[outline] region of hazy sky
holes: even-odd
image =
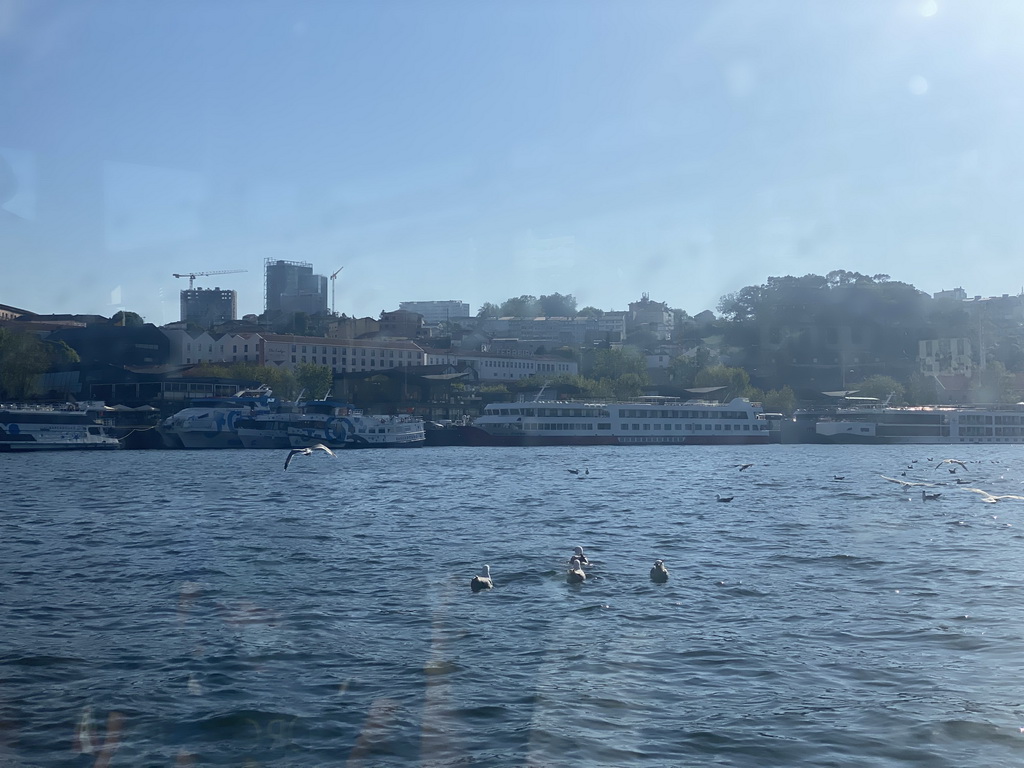
[[[0,302],[39,312],[113,313],[123,306],[158,324],[178,320],[178,292],[188,284],[171,273],[239,269],[247,272],[196,279],[196,286],[237,289],[240,314],[262,311],[264,258],[310,262],[319,275],[337,270],[336,310],[373,317],[405,300],[499,301],[523,294],[573,293],[579,304],[621,310],[644,293],[693,313],[715,307],[722,295],[776,276],[847,270],[890,275],[929,292],[961,286],[974,296],[1022,291],[1024,148],[1024,3],[1019,0],[716,0],[289,1],[228,0],[0,0],[0,214]]]

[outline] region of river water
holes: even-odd
[[[898,447],[774,445],[754,447],[433,448],[298,456],[284,472],[281,451],[124,451],[98,454],[0,455],[0,766],[250,766],[944,766],[964,768],[1024,765],[1024,500],[987,504],[967,487],[1024,495],[1019,446]],[[578,544],[594,562],[584,585],[566,584],[564,563]],[[496,588],[473,594],[469,581],[484,563],[490,565]],[[935,483],[936,501],[880,477]],[[666,584],[653,584],[647,575],[655,558],[664,559],[672,575]]]

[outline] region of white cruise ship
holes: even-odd
[[[705,445],[762,444],[771,442],[769,423],[760,404],[738,397],[727,403],[715,403],[699,400],[681,401],[675,398],[650,397],[628,402],[586,403],[567,401],[542,401],[493,403],[486,406],[481,416],[474,420],[468,442],[478,444],[503,445]]]

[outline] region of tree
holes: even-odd
[[[781,413],[785,415],[792,414],[796,406],[796,399],[793,390],[787,385],[778,390],[771,390],[764,394],[761,400],[764,410],[769,413]]]
[[[694,378],[694,387],[726,387],[724,399],[748,396],[752,390],[749,377],[746,371],[740,368],[725,366],[720,364],[703,368]]]
[[[556,293],[549,295],[543,295],[537,300],[540,315],[551,317],[572,317],[576,315],[576,310],[577,302],[574,296]]]
[[[500,316],[500,307],[497,305],[486,301],[479,309],[476,315],[479,318],[492,318]]]
[[[23,332],[13,332],[0,327],[0,394],[9,399],[24,399],[38,392],[38,377],[49,369],[49,360],[45,346],[34,334]]]
[[[134,312],[122,310],[114,314],[108,322],[108,325],[138,327],[144,325],[145,321],[141,316]]]
[[[502,303],[499,312],[500,316],[521,317],[534,317],[538,316],[539,306],[537,298],[531,295],[524,295],[517,298],[511,298]]]
[[[591,372],[592,377],[596,379],[618,379],[627,374],[636,374],[645,386],[648,382],[648,377],[645,359],[638,353],[616,348],[615,349],[599,350],[595,355],[593,368]]]
[[[872,375],[853,387],[856,391],[858,396],[876,398],[884,403],[887,399],[892,404],[903,404],[905,391],[902,384],[892,377],[884,375]]]
[[[600,318],[605,314],[603,310],[589,305],[577,311],[577,315],[583,317],[593,317]]]
[[[333,375],[330,367],[311,363],[299,363],[296,368],[296,379],[300,387],[304,390],[306,399],[321,399],[328,393],[333,383]]]

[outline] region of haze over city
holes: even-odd
[[[0,7],[0,159],[0,301],[40,313],[134,311],[158,325],[179,319],[178,292],[189,283],[172,273],[248,270],[196,280],[196,286],[237,289],[239,315],[263,311],[263,259],[304,261],[326,276],[338,269],[336,309],[359,317],[397,308],[400,301],[460,299],[473,308],[522,294],[573,294],[579,305],[621,310],[644,294],[692,313],[715,308],[721,296],[778,275],[824,274],[835,269],[887,275],[930,292],[962,286],[972,295],[1019,293],[1022,234],[1016,218],[1022,180],[1020,73],[1024,70],[1024,6],[1016,2],[893,1],[838,4],[812,0],[655,2],[376,3],[246,2],[135,4],[13,0]]]

